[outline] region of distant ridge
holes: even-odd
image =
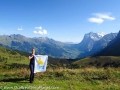
[[[113,40],[116,37],[117,33],[103,34],[90,32],[90,33],[85,34],[84,38],[83,39],[80,43],[76,44],[70,42],[70,43],[63,42],[57,41],[53,39],[46,37],[36,37],[32,38],[26,37],[22,35],[18,34],[6,35],[0,35],[0,44],[7,47],[18,50],[23,51],[30,53],[32,48],[34,47],[36,49],[36,53],[41,54],[46,54],[52,57],[59,58],[73,59],[78,58],[83,58],[89,56],[98,52],[107,46],[109,42]]]

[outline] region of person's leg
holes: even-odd
[[[34,81],[34,65],[33,63],[32,72],[32,81]]]
[[[30,67],[30,83],[32,83],[34,79],[34,65],[31,64]]]

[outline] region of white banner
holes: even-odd
[[[34,73],[39,72],[45,72],[46,70],[47,65],[48,57],[47,55],[34,55],[35,59],[35,62]]]

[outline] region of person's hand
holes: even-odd
[[[35,56],[33,55],[28,57],[30,58],[28,59],[31,59]]]
[[[33,57],[35,54],[32,54]]]

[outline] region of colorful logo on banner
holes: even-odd
[[[37,61],[37,63],[41,66],[45,65],[44,64],[44,61],[39,57]]]

